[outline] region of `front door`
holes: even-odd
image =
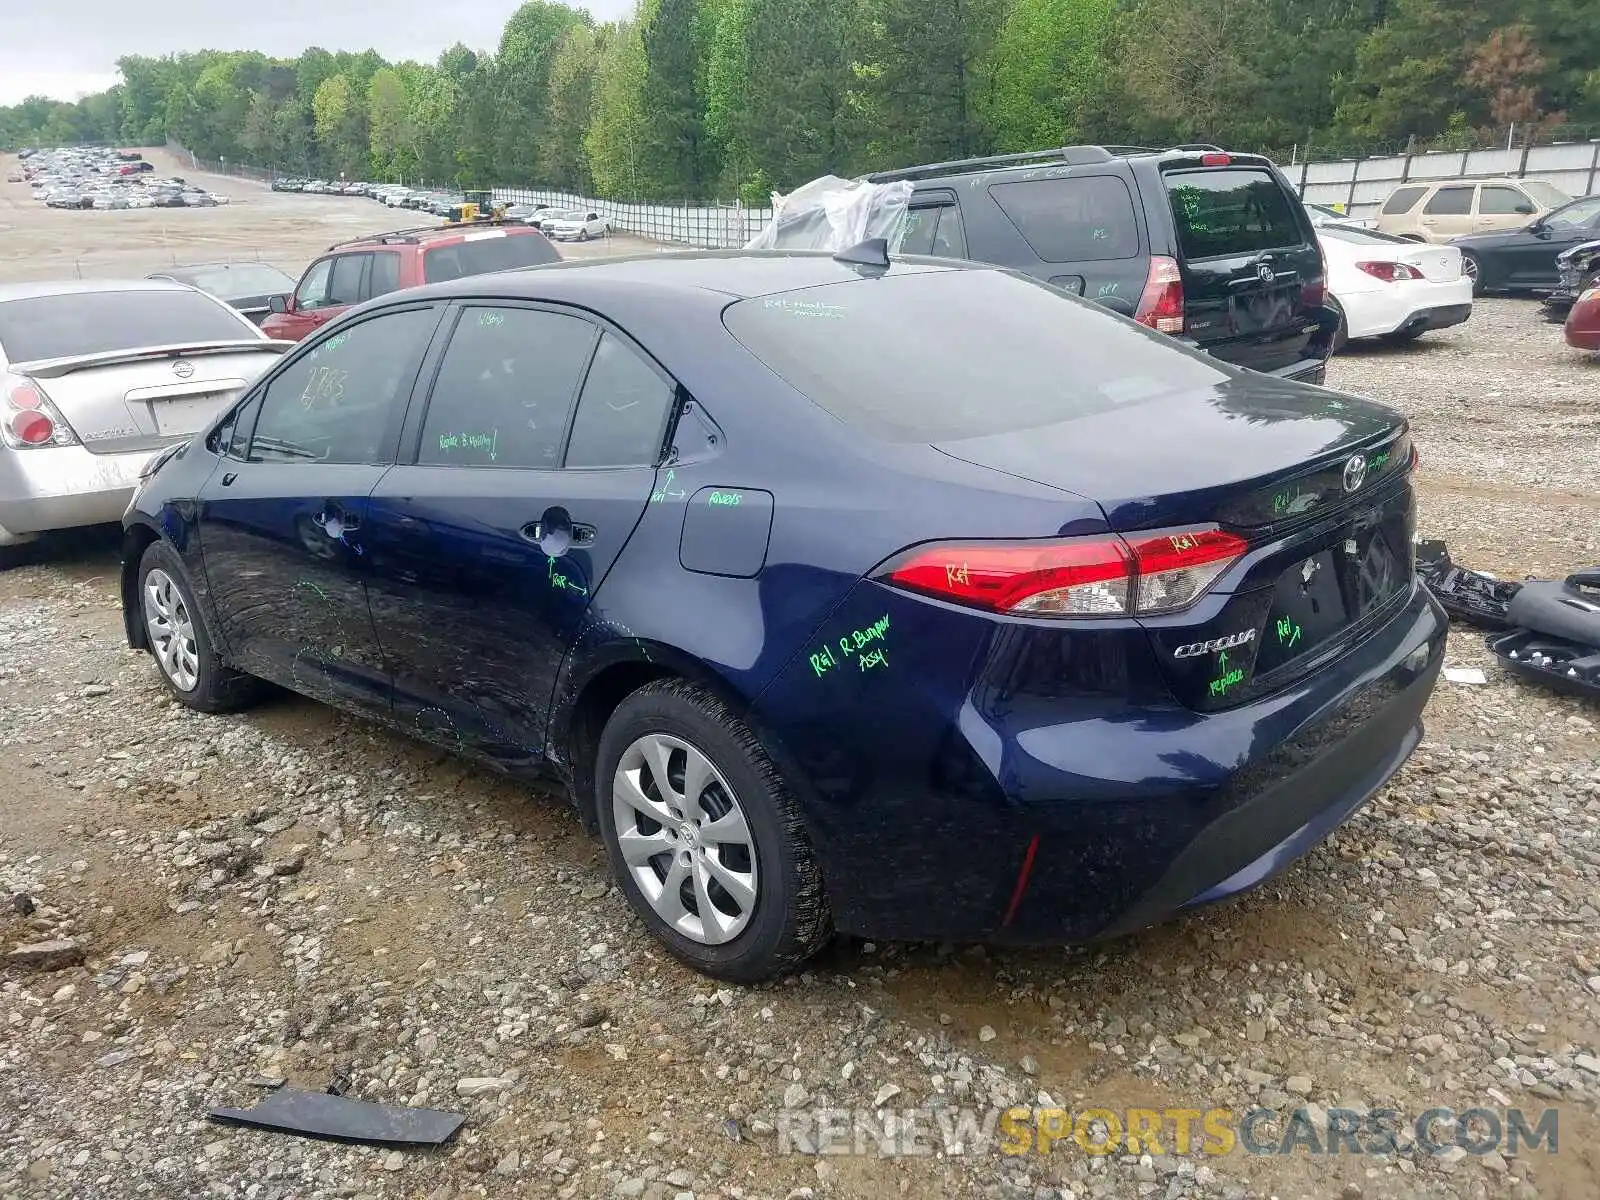
[[[440,744],[512,765],[531,764],[543,756],[551,695],[564,655],[583,630],[594,598],[650,501],[675,387],[630,341],[580,315],[545,307],[501,303],[461,306],[424,414],[408,424],[416,461],[391,470],[375,489],[367,521],[372,610],[385,657],[394,667],[396,720]]]
[[[439,319],[440,307],[427,305],[387,312],[319,338],[262,383],[247,447],[240,460],[224,460],[200,493],[199,517],[201,550],[214,611],[229,654],[240,668],[329,704],[388,711],[390,682],[372,626],[365,590],[365,524],[370,494],[389,466],[420,361]]]

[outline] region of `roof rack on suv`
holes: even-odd
[[[883,183],[901,180],[912,180],[1024,164],[1030,162],[1060,161],[1072,165],[1086,165],[1110,161],[1116,155],[1104,146],[1078,145],[1035,151],[969,158],[869,174],[866,178],[868,182]]]
[[[1191,151],[1224,153],[1223,147],[1207,143],[1185,143],[1172,147],[1173,150],[1182,151]]]
[[[339,241],[329,246],[329,252],[342,247],[369,242],[391,245],[419,243],[425,235],[430,235],[457,229],[480,228],[484,226],[514,224],[494,218],[485,217],[476,220],[447,222],[437,225],[385,231]]]

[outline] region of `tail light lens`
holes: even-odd
[[[1320,277],[1303,282],[1301,290],[1301,308],[1310,309],[1321,307],[1325,303],[1326,293],[1324,280]]]
[[[1358,269],[1371,276],[1387,282],[1423,279],[1422,273],[1416,268],[1404,263],[1379,261],[1375,262],[1358,262],[1356,265]]]
[[[7,373],[0,375],[0,442],[13,449],[26,449],[79,444],[77,437],[35,382],[25,377]]]
[[[1152,255],[1149,270],[1134,318],[1141,323],[1160,332],[1178,334],[1184,331],[1184,293],[1180,268],[1175,259],[1167,256]]]
[[[936,543],[913,548],[891,559],[874,575],[880,582],[983,610],[1029,616],[1080,618],[1151,615],[1176,611],[1194,603],[1247,550],[1247,543],[1236,535],[1212,528],[1081,539]]]

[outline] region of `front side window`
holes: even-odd
[[[1526,195],[1519,189],[1508,186],[1485,186],[1480,189],[1479,198],[1479,213],[1483,215],[1514,215],[1520,212],[1525,215],[1531,215],[1535,207]]]
[[[439,316],[436,309],[429,307],[380,314],[321,339],[305,353],[300,354],[267,384],[249,455],[253,462],[381,463],[391,461],[394,432],[404,412],[414,378]]]
[[[1555,228],[1578,230],[1600,228],[1600,196],[1583,199],[1551,214],[1546,219],[1546,224]]]
[[[622,339],[609,331],[603,335],[585,381],[564,464],[570,467],[628,466],[654,466],[659,460],[668,416],[676,389]]]
[[[325,259],[314,264],[309,268],[295,292],[296,309],[314,309],[329,305],[329,289],[333,260]]]
[[[488,306],[464,307],[442,360],[432,389],[418,453],[418,464],[552,469],[561,465],[562,449],[580,383],[593,351],[598,329],[585,319],[546,310]]]

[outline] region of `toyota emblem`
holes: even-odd
[[[1356,492],[1364,482],[1367,470],[1367,463],[1365,457],[1361,455],[1355,455],[1350,458],[1344,466],[1343,475],[1343,487],[1346,492]]]
[[[189,379],[194,373],[194,368],[192,364],[185,360],[179,360],[174,363],[173,368],[175,374],[181,379]]]
[[[1262,283],[1271,283],[1275,278],[1275,274],[1270,264],[1266,263],[1262,263],[1258,265],[1257,272],[1258,277]]]

